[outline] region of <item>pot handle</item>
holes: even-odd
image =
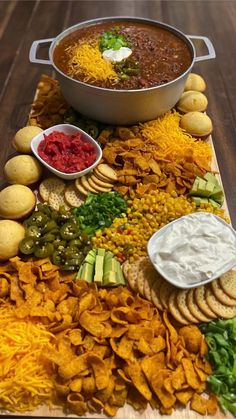
[[[205,44],[208,50],[208,54],[203,56],[196,57],[194,61],[195,62],[203,61],[205,60],[214,59],[216,56],[215,50],[213,45],[209,38],[205,37],[206,36],[201,36],[187,35],[187,37],[191,40],[193,39],[202,40]]]
[[[49,65],[51,64],[51,60],[49,59],[50,60],[39,59],[36,57],[38,48],[40,44],[45,43],[51,43],[54,39],[55,38],[51,38],[47,39],[37,40],[32,43],[29,54],[29,59],[31,63],[45,64]]]

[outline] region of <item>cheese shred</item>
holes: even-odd
[[[104,60],[98,46],[92,46],[88,44],[84,43],[85,44],[77,44],[67,49],[67,52],[70,57],[67,64],[68,66],[68,75],[72,77],[76,76],[77,77],[82,76],[83,82],[92,82],[97,80],[102,81],[106,81],[108,80],[115,83],[118,79],[118,75],[113,68],[111,62]]]
[[[199,166],[203,167],[207,170],[210,170],[210,166],[212,157],[212,153],[211,146],[206,142],[197,140],[180,128],[179,124],[181,116],[178,112],[172,111],[168,111],[164,116],[148,122],[141,124],[141,131],[143,138],[147,140],[150,143],[154,144],[157,154],[162,153],[164,158],[168,158],[170,156],[177,162],[184,160],[186,160],[186,156],[192,155],[193,159]]]
[[[38,406],[45,403],[50,404],[53,398],[53,373],[51,365],[42,355],[44,352],[53,347],[52,340],[54,336],[46,330],[44,326],[39,324],[35,324],[29,321],[18,320],[14,314],[14,309],[8,304],[0,305],[0,404],[0,408],[10,411],[24,412],[33,410]]]

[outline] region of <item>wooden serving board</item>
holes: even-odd
[[[201,415],[187,407],[188,408],[183,408],[175,409],[171,415],[161,415],[158,410],[152,410],[150,405],[143,411],[137,411],[127,404],[124,407],[119,409],[114,419],[186,419],[199,419],[203,418],[226,419],[232,419],[235,417],[228,412],[225,416],[221,411],[217,411],[216,415]],[[64,417],[73,418],[79,417],[74,414],[68,414],[60,407],[54,406],[50,407],[43,405],[32,412],[20,413],[14,412],[14,413],[0,409],[0,415],[10,417],[26,417],[51,418],[49,417],[58,418]],[[217,179],[224,190],[221,178],[212,136],[208,137],[207,142],[211,145],[213,154],[212,159],[212,170],[216,172]],[[88,414],[85,416],[80,416],[81,419],[85,418],[88,419],[107,419],[107,416],[103,414]],[[226,199],[225,197],[224,203],[222,207],[225,211],[226,216],[230,219],[230,216]],[[38,90],[36,92],[34,101],[37,97]]]
[[[158,410],[154,410],[149,406],[143,411],[135,411],[130,405],[126,404],[124,407],[119,409],[114,419],[165,419],[169,418],[174,419],[199,419],[203,418],[226,419],[233,419],[234,417],[232,414],[228,413],[225,416],[220,410],[214,416],[206,415],[203,416],[189,409],[190,408],[177,409],[170,415],[161,415]],[[32,412],[27,412],[23,414],[6,411],[0,409],[0,416],[21,417],[34,417],[45,418],[49,417],[58,418],[65,417],[72,418],[79,417],[73,414],[68,414],[59,407],[55,406],[49,407],[44,405],[35,410]],[[210,136],[207,141],[211,145],[213,153],[212,164],[212,170],[217,172],[217,176],[219,183],[223,186],[221,178],[213,141],[212,137]],[[80,418],[93,419],[107,419],[107,416],[100,414],[89,414]],[[225,198],[223,208],[225,211],[226,216],[230,217],[227,202]]]

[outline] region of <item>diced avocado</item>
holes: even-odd
[[[96,259],[96,250],[90,250],[86,256],[84,260],[84,262],[91,263],[89,264],[94,264]]]
[[[210,201],[206,198],[201,198],[201,205],[206,204],[210,203],[208,202]]]
[[[200,206],[201,202],[202,197],[201,199],[201,197],[197,197],[193,196],[192,199],[195,203],[197,205],[195,206]]]
[[[208,172],[202,177],[207,181],[209,181],[215,185],[218,185],[218,181],[216,177],[213,173],[209,172]]]
[[[116,271],[116,261],[113,256],[113,258],[109,258],[108,261],[105,257],[103,272],[104,270],[104,274],[106,274],[108,272],[112,271]]]
[[[204,179],[200,178],[199,177],[198,185],[197,194],[196,192],[197,196],[203,196],[203,197],[207,196],[206,187],[207,182]]]
[[[214,208],[218,208],[222,206],[221,205],[215,201],[213,199],[209,198],[209,202]]]
[[[79,279],[83,279],[82,278],[81,274],[82,276],[83,264],[81,264],[81,265],[75,279],[75,281]]]
[[[93,281],[94,271],[94,265],[92,265],[89,263],[84,263],[81,275],[81,279],[82,279],[89,283]]]
[[[125,281],[123,273],[121,267],[120,262],[119,264],[118,260],[116,260],[116,266],[117,276],[117,280],[119,283],[120,284],[125,284]]]
[[[198,189],[199,177],[196,177],[192,186],[192,187],[189,192],[190,195],[197,195]]]
[[[104,257],[106,253],[106,250],[104,249],[98,248],[97,251],[97,255],[100,256]]]
[[[104,256],[100,255],[97,255],[95,263],[95,267],[94,282],[101,285],[103,282],[103,270],[104,260]],[[99,248],[98,250],[100,250]]]
[[[208,196],[208,197],[212,195],[210,194],[212,194],[215,187],[215,184],[210,181],[207,181],[206,187],[205,190],[207,194],[206,196]]]
[[[105,274],[104,273],[103,280],[103,285],[106,286],[112,286],[117,284],[117,273],[114,271],[110,271]]]
[[[212,194],[211,195],[211,199],[212,199],[221,204],[223,204],[224,198],[224,194],[221,186],[219,185],[217,186],[215,186],[215,187]]]
[[[109,250],[107,251],[106,252],[105,254],[106,258],[114,257],[114,254],[110,251]]]

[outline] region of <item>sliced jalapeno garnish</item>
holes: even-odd
[[[29,226],[26,230],[26,237],[37,238],[39,238],[41,234],[40,230],[39,230],[38,226],[34,225]]]
[[[55,220],[50,219],[50,220],[47,221],[45,225],[42,229],[42,234],[44,234],[52,230],[57,229],[58,229],[58,226]]]
[[[38,226],[39,227],[43,227],[47,221],[48,219],[47,215],[39,211],[38,212],[34,212],[29,218],[27,221],[27,226],[34,225]]]
[[[52,259],[54,264],[60,266],[64,261],[63,257],[63,253],[59,250],[57,250],[53,252]]]
[[[52,243],[45,243],[40,246],[38,245],[35,246],[34,255],[39,258],[44,258],[52,255],[54,250],[54,247]]]
[[[70,240],[74,239],[78,237],[80,232],[79,233],[79,228],[78,224],[72,221],[68,221],[61,227],[60,231],[61,237],[66,240]]]
[[[34,239],[30,237],[26,237],[20,242],[19,247],[20,251],[24,254],[28,255],[34,253],[35,249],[35,241]]]

